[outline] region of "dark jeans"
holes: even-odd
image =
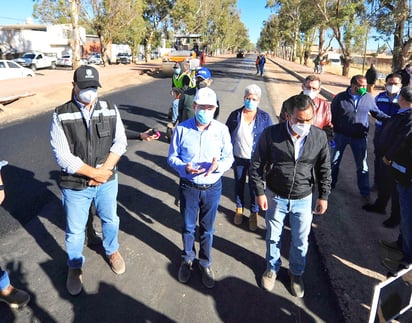
[[[263,64],[259,65],[259,67],[260,75],[263,76],[264,72],[264,64]]]
[[[255,196],[250,179],[249,169],[250,167],[250,160],[236,157],[233,166],[235,182],[235,200],[237,208],[244,208],[245,203],[244,202],[244,195],[245,189],[246,177],[248,177],[248,183],[250,199],[250,211],[253,213],[259,213],[259,207],[255,200]]]
[[[412,198],[411,200],[412,192],[412,186],[405,186],[398,183],[397,188],[399,196],[400,210],[400,231],[402,238],[402,248],[404,256],[403,261],[404,261],[410,264],[412,263]]]
[[[397,192],[396,183],[392,175],[390,167],[384,164],[382,158],[379,162],[379,172],[377,186],[378,191],[378,195],[375,205],[380,209],[384,210],[386,207],[390,199],[392,200],[391,207],[391,216],[395,219],[399,219],[400,215],[399,197]]]
[[[344,151],[347,145],[350,145],[355,160],[357,179],[357,183],[361,196],[369,196],[370,192],[369,175],[367,161],[367,138],[351,138],[339,133],[335,133],[336,149],[333,156],[331,157],[332,161],[332,188],[335,187],[338,180],[339,169],[340,163],[342,159]]]
[[[220,178],[216,183],[206,190],[202,190],[188,185],[181,180],[179,185],[180,205],[180,211],[183,218],[183,225],[182,232],[183,246],[182,257],[185,262],[193,261],[196,257],[195,242],[195,235],[197,220],[199,217],[199,237],[200,241],[199,260],[199,264],[203,267],[209,267],[212,262],[211,250],[213,242],[214,226],[217,211],[222,191],[222,184]]]

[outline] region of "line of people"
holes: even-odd
[[[244,104],[229,115],[226,125],[216,120],[219,104],[216,93],[209,87],[212,82],[211,73],[206,67],[196,71],[196,87],[188,88],[179,99],[179,122],[173,131],[167,161],[179,176],[180,211],[182,215],[182,261],[178,273],[178,280],[186,284],[190,279],[195,263],[200,267],[203,283],[208,289],[216,286],[212,265],[212,250],[215,218],[222,191],[221,176],[232,167],[235,171],[235,209],[234,224],[242,223],[245,206],[244,193],[247,175],[249,179],[250,204],[249,228],[256,231],[259,211],[265,211],[266,235],[266,269],[262,276],[262,288],[272,290],[281,264],[280,255],[281,239],[285,217],[289,218],[292,239],[289,256],[290,287],[292,294],[298,297],[304,297],[303,274],[305,270],[309,236],[313,214],[320,215],[326,213],[328,196],[337,183],[339,167],[346,145],[350,145],[354,154],[358,178],[358,187],[363,198],[369,201],[370,191],[366,160],[367,154],[368,113],[388,124],[383,131],[385,139],[393,143],[379,153],[385,165],[396,171],[396,182],[400,205],[401,236],[404,264],[412,262],[412,249],[410,228],[411,206],[410,198],[412,166],[411,162],[412,88],[406,87],[399,92],[398,101],[400,108],[392,119],[378,108],[372,96],[366,92],[366,78],[360,75],[353,77],[347,90],[339,94],[333,99],[330,110],[327,102],[318,96],[321,85],[320,79],[313,75],[306,78],[302,85],[302,93],[290,97],[283,105],[279,124],[273,125],[270,116],[259,108],[261,90],[255,83],[246,87],[243,98]],[[68,272],[66,286],[70,295],[78,295],[82,290],[85,234],[92,202],[102,223],[102,241],[109,266],[114,273],[123,274],[127,268],[119,250],[118,234],[120,221],[117,215],[117,163],[126,150],[127,136],[117,107],[98,98],[99,78],[97,70],[89,66],[82,66],[74,72],[72,99],[55,109],[50,132],[50,141],[56,161],[61,168],[60,186],[62,191],[62,201],[67,221],[65,238]],[[199,219],[200,250],[197,257],[195,248],[196,224]],[[387,92],[393,92],[397,76],[387,79]],[[157,139],[155,134],[143,133],[138,136],[145,140]]]

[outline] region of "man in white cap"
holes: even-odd
[[[200,250],[198,257],[198,262],[202,275],[202,282],[208,288],[213,288],[215,284],[214,275],[211,268],[212,258],[211,253],[213,238],[215,218],[221,195],[222,189],[221,175],[232,167],[233,159],[231,139],[227,126],[213,118],[217,105],[217,100],[215,92],[209,88],[205,87],[198,90],[194,100],[194,105],[195,116],[179,124],[174,131],[169,149],[168,160],[169,165],[174,168],[180,178],[179,191],[180,209],[183,219],[183,229],[182,236],[183,240],[182,261],[178,274],[179,281],[185,284],[189,281],[196,256],[195,244],[195,231],[198,217],[199,223]]]
[[[98,70],[89,66],[81,66],[74,73],[72,99],[64,104],[56,108],[53,116],[50,133],[52,149],[57,163],[61,168],[60,181],[60,186],[62,190],[62,201],[66,216],[66,232],[65,241],[66,245],[68,272],[66,285],[68,292],[72,295],[78,295],[82,289],[82,267],[84,263],[83,248],[85,237],[85,230],[92,201],[102,222],[103,246],[111,269],[117,274],[125,273],[125,263],[119,251],[118,235],[119,227],[119,218],[117,214],[117,199],[118,185],[116,165],[120,158],[126,151],[127,141],[123,124],[118,110],[115,106],[97,98],[98,89],[100,86]]]

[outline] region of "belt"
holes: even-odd
[[[197,184],[188,180],[184,178],[181,178],[180,181],[180,183],[185,185],[191,187],[195,188],[199,190],[206,190],[212,187],[215,183],[211,184]]]

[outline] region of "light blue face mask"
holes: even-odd
[[[245,102],[245,108],[250,111],[253,111],[257,109],[258,105],[258,101],[250,100],[251,99],[246,99]]]
[[[179,68],[175,68],[175,74],[179,75],[181,73],[181,69]]]
[[[209,124],[213,119],[214,112],[213,110],[197,109],[196,114],[196,119],[200,124],[205,125]]]

